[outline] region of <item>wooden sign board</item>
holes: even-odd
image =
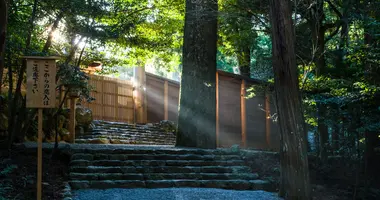
[[[25,57],[27,64],[27,82],[26,105],[27,108],[54,108],[56,105],[56,59],[58,58],[52,57]]]

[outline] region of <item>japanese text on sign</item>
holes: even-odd
[[[56,99],[55,92],[56,84],[55,80],[56,72],[56,64],[54,59],[47,59],[43,57],[39,57],[35,58],[31,58],[27,59],[27,93],[26,97],[27,101],[27,107],[32,108],[54,108],[56,103],[55,101]]]

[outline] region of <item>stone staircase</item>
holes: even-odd
[[[231,189],[244,190],[271,190],[269,182],[260,180],[258,174],[253,172],[244,162],[238,152],[234,152],[229,149],[223,150],[219,149],[215,150],[170,148],[129,146],[111,149],[107,148],[101,149],[78,149],[72,154],[70,166],[70,183],[73,189],[98,188],[96,189],[119,188],[156,188],[179,187],[198,187]]]
[[[89,131],[82,135],[77,136],[76,143],[103,144],[129,144],[152,145],[175,145],[175,134],[171,132],[168,132],[160,128],[157,124],[135,125],[119,122],[114,122],[100,121],[98,120],[93,122],[94,127]]]

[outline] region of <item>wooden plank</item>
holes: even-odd
[[[69,127],[69,131],[71,135],[71,142],[74,143],[75,143],[75,103],[76,99],[75,98],[71,98],[70,101],[70,118]]]
[[[157,75],[149,73],[146,73],[146,77],[150,79],[158,80],[163,82],[164,81],[168,81],[170,83],[177,84],[179,85],[180,83],[174,80],[172,80],[167,78],[161,77]]]
[[[27,64],[26,75],[27,73],[26,82],[27,80],[26,108],[52,108],[56,107],[56,89],[55,91],[56,85],[56,61],[53,59],[45,59],[41,58],[37,59],[32,59],[31,57],[27,57],[30,58],[26,60]],[[38,58],[37,56],[32,58]]]
[[[103,95],[104,91],[104,81],[103,83],[104,79],[103,79],[104,77],[102,76],[100,77],[98,78],[100,78],[101,86],[102,89],[100,90],[102,91],[101,98],[101,105],[100,109],[102,110],[102,115],[101,113],[102,119],[103,121],[104,119],[105,114],[103,105],[104,103],[104,93]]]
[[[266,140],[267,146],[270,147],[271,145],[271,141],[270,136],[271,138],[270,131],[271,133],[270,126],[271,126],[270,123],[270,96],[268,92],[266,92],[265,97],[265,114],[266,112],[265,119],[265,124]]]
[[[247,81],[243,80],[241,82],[241,123],[242,139],[242,143],[243,147],[246,147],[247,142],[246,120],[246,97],[245,99],[246,93],[246,82]]]
[[[146,123],[148,122],[147,111],[148,113],[147,98],[147,78],[145,70],[144,69],[143,84],[144,85],[143,92],[143,111],[144,109],[143,116],[143,122]]]
[[[27,59],[42,60],[58,60],[62,58],[58,56],[51,56],[47,57],[41,56],[22,56],[23,59]]]
[[[42,131],[43,125],[43,109],[39,108],[38,111],[38,143],[37,168],[37,200],[41,200],[42,196],[42,136],[43,138],[42,134],[43,130]]]
[[[217,71],[216,74],[216,144],[217,142],[216,146],[219,147],[219,75]]]
[[[118,96],[130,98],[133,98],[133,96],[129,95],[125,95],[119,94]],[[113,92],[104,92],[101,94],[115,95],[115,93]]]
[[[169,81],[165,80],[164,85],[164,120],[168,120],[169,111],[168,110],[168,82]]]
[[[238,83],[237,81],[231,82],[226,80],[219,75],[218,81],[219,99],[218,103],[219,109],[219,147],[225,147],[229,148],[232,145],[237,144],[241,145],[242,138],[241,123],[241,79]]]
[[[115,121],[118,121],[118,100],[119,96],[118,91],[118,84],[116,81],[115,86],[114,92],[115,96],[114,103],[114,108],[115,110],[114,115]]]

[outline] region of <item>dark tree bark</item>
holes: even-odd
[[[243,49],[242,47],[239,53],[238,58],[240,74],[243,76],[250,77],[250,64],[251,60],[250,56],[251,56],[250,52],[250,48],[248,47],[244,47]]]
[[[183,66],[181,83],[179,116],[176,146],[181,146],[207,148],[216,148],[216,89],[215,85],[216,81],[216,58],[217,50],[216,46],[217,34],[217,1],[211,0],[186,0],[186,10],[184,36],[183,55]]]
[[[5,0],[0,0],[0,93],[1,95],[3,80],[3,73],[5,65],[5,45],[6,39],[7,21],[7,12],[8,14],[7,1]]]
[[[375,148],[378,147],[380,142],[379,137],[379,133],[367,130],[365,133],[365,142],[364,163],[366,180],[370,185],[372,177],[371,176],[374,172],[379,169],[380,165],[377,160],[376,155]],[[378,41],[374,35],[374,33],[370,26],[371,22],[366,21],[364,29],[364,43],[370,48],[376,49]],[[365,69],[368,75],[367,75],[366,79],[374,83],[378,77],[378,73],[373,69],[372,62],[368,59],[365,64]],[[369,1],[362,1],[362,7],[369,13],[373,13],[377,7],[371,7]]]
[[[319,158],[322,163],[326,163],[328,155],[327,154],[327,148],[329,144],[328,141],[328,136],[329,138],[328,131],[328,127],[325,122],[325,118],[327,109],[325,104],[317,103],[318,121],[317,119],[318,125],[317,130],[318,128],[319,144]]]
[[[270,12],[272,28],[272,38],[273,66],[275,77],[275,89],[276,93],[277,109],[279,113],[279,118],[281,138],[280,159],[281,157],[281,181],[279,195],[285,199],[300,200],[307,200],[311,199],[310,192],[310,185],[307,152],[307,140],[305,136],[305,126],[300,95],[298,77],[298,72],[296,62],[295,50],[294,31],[289,0],[270,0]]]
[[[309,14],[310,16],[308,21],[311,29],[312,40],[313,46],[313,59],[315,63],[316,67],[316,76],[318,77],[325,73],[325,68],[326,64],[325,57],[325,36],[326,28],[323,23],[325,18],[323,6],[324,0],[316,0],[309,5],[313,5],[309,10]],[[327,154],[326,147],[328,144],[328,128],[326,124],[324,119],[326,115],[326,105],[321,103],[317,102],[318,121],[318,127],[317,127],[319,139],[319,157],[322,163],[327,162]]]

